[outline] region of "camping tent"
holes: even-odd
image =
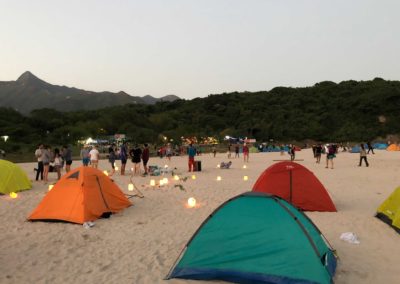
[[[265,170],[259,177],[253,186],[253,191],[262,192],[276,195],[288,201],[300,209],[307,211],[323,211],[336,212],[336,209],[326,189],[313,173],[302,165],[294,162],[285,161],[276,163]]]
[[[380,206],[377,211],[377,217],[386,223],[392,226],[396,231],[400,233],[400,187],[398,187]]]
[[[360,153],[361,149],[362,148],[358,145],[352,147],[350,152],[353,153]]]
[[[111,213],[115,213],[131,205],[130,201],[128,200],[116,184],[107,176],[100,171],[90,167],[80,167],[66,174],[58,181],[50,192],[48,192],[41,202],[28,218],[28,220],[59,220],[82,224],[83,222],[91,221]]]
[[[374,145],[373,143],[373,148],[380,150],[385,150],[386,148],[387,150],[388,144],[384,143],[375,143]]]
[[[400,146],[399,146],[396,144],[392,144],[385,149],[388,151],[400,151]]]
[[[249,192],[230,199],[213,212],[203,223],[188,242],[180,256],[168,275],[166,279],[175,278],[206,280],[221,280],[239,283],[316,283],[327,284],[331,283],[335,271],[336,261],[333,251],[326,242],[318,228],[302,213],[285,201],[277,197],[261,193]]]
[[[0,160],[0,194],[8,194],[12,192],[17,192],[30,189],[31,187],[31,183],[24,171],[17,165],[11,162],[4,160]]]

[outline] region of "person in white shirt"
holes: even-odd
[[[97,149],[97,146],[94,146],[92,150],[89,153],[89,155],[92,167],[94,168],[98,168],[99,152]]]
[[[42,159],[43,151],[43,144],[39,144],[38,147],[35,152],[35,157],[37,158],[38,164],[36,176],[36,181],[38,181],[40,174],[41,180],[43,180],[43,176],[44,168]]]

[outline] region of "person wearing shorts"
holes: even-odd
[[[98,168],[99,152],[97,149],[97,146],[94,146],[92,150],[89,153],[90,160],[91,164],[92,167],[97,169]]]
[[[144,143],[144,148],[142,152],[142,158],[144,170],[144,175],[147,175],[148,173],[148,169],[147,165],[149,158],[149,150],[147,142],[145,145]]]

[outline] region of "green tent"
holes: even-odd
[[[304,284],[319,283],[332,283],[336,265],[336,259],[332,250],[320,232],[308,217],[284,200],[274,196],[256,192],[249,192],[230,199],[213,212],[203,223],[188,243],[168,275],[166,279],[175,278],[206,280],[221,280],[239,283],[300,283]]]
[[[24,190],[31,189],[31,183],[24,171],[17,165],[11,162],[4,160],[0,160],[0,194],[8,194],[12,192],[18,192]]]

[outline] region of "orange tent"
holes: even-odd
[[[92,221],[108,214],[118,212],[132,205],[117,185],[107,176],[100,171],[90,167],[80,167],[66,174],[56,183],[51,191],[45,196],[41,202],[28,218],[28,220],[59,220],[82,224],[88,221]]]
[[[400,146],[396,145],[397,144],[392,144],[385,149],[388,151],[400,151]]]

